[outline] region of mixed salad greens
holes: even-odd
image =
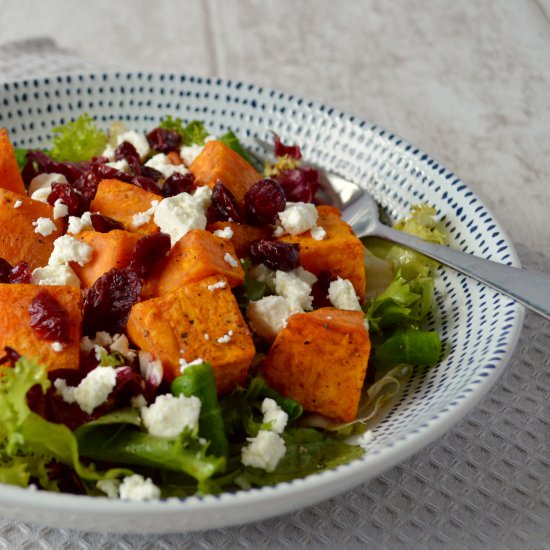
[[[433,366],[441,356],[439,334],[423,329],[433,307],[434,262],[399,246],[374,239],[364,239],[365,256],[352,259],[366,272],[367,294],[336,273],[323,268],[313,275],[299,259],[307,247],[331,238],[320,214],[305,230],[289,232],[277,216],[293,205],[310,205],[315,212],[316,177],[313,169],[302,163],[299,147],[285,145],[275,136],[275,161],[266,163],[258,177],[264,183],[259,199],[251,200],[253,183],[244,192],[226,187],[218,172],[210,195],[200,203],[202,158],[212,142],[221,143],[240,157],[238,162],[228,153],[214,161],[229,173],[241,161],[256,175],[255,160],[231,131],[214,139],[202,122],[166,117],[147,135],[148,151],[140,155],[139,146],[146,138],[116,122],[105,133],[90,116],[84,116],[53,130],[51,149],[31,152],[0,143],[0,209],[11,208],[4,219],[27,208],[41,247],[49,239],[50,262],[17,256],[0,237],[0,301],[5,309],[19,286],[18,303],[31,292],[23,340],[0,323],[0,343],[6,352],[0,363],[0,482],[25,487],[136,500],[210,494],[273,484],[302,477],[360,458],[366,450],[349,440],[366,432],[396,400],[417,366]],[[304,331],[316,313],[324,329],[350,326],[372,350],[361,349],[359,401],[352,415],[331,415],[311,405],[322,388],[306,389],[306,400],[277,377],[297,332]],[[138,314],[147,303],[170,297],[158,307],[159,316],[175,302],[192,305],[216,292],[222,297],[204,313],[213,325],[223,321],[224,306],[244,325],[232,325],[217,339],[202,327],[203,351],[215,339],[218,347],[235,342],[253,352],[220,392],[220,370],[215,353],[210,360],[183,354],[193,322],[178,325],[182,357],[173,366],[147,344],[152,330]],[[203,239],[215,238],[226,265],[175,285],[161,273],[182,241],[193,231]],[[154,224],[161,202],[184,199],[205,210],[201,229],[194,226],[162,240],[174,228]],[[93,239],[116,232],[132,243],[123,266],[119,257],[87,282],[86,265],[102,251]],[[125,217],[123,203],[99,209],[98,195],[107,180],[130,192],[148,193],[151,213],[138,208]],[[440,244],[445,241],[432,208],[420,206],[394,227]],[[72,245],[87,244],[83,259],[70,255],[64,263],[51,261],[68,237]],[[40,201],[49,205],[52,222],[42,231],[32,208]],[[322,372],[339,370],[328,352],[316,358]],[[83,286],[84,296],[66,291],[78,305],[73,313],[62,293],[71,286]],[[24,187],[9,180],[10,154]],[[237,243],[235,235],[241,223],[254,237]],[[75,324],[79,337],[65,339],[63,331]],[[348,394],[333,387],[336,402],[348,400]],[[320,226],[319,238],[299,239]],[[273,318],[280,305],[288,308],[283,318]],[[178,273],[190,268],[179,255]],[[77,352],[62,361],[73,345]],[[349,340],[344,329],[341,347]],[[270,212],[279,199],[283,206]],[[195,255],[190,264],[201,263]]]

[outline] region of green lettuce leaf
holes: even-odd
[[[60,126],[53,129],[53,146],[50,152],[51,158],[57,161],[65,161],[80,162],[88,160],[100,154],[107,144],[108,139],[106,133],[97,127],[93,119],[88,114],[83,114],[77,119]]]
[[[187,146],[195,144],[200,145],[204,145],[206,137],[208,137],[209,133],[206,129],[203,122],[196,120],[191,121],[186,125],[182,119],[178,117],[174,118],[169,115],[162,118],[159,125],[162,128],[178,132],[182,138],[182,144]]]
[[[19,147],[14,147],[14,152],[18,167],[20,171],[22,170],[26,163],[26,158],[28,150],[29,149],[17,148]]]
[[[439,360],[441,353],[441,341],[438,333],[434,331],[424,331],[413,328],[399,329],[375,347],[375,353],[377,364],[384,366],[406,363],[416,365],[423,365],[432,366]]]
[[[242,145],[233,131],[230,130],[224,134],[217,139],[224,143],[248,162],[252,165],[256,167],[256,160],[252,156]]]
[[[247,258],[240,262],[244,271],[244,281],[242,285],[234,289],[239,305],[242,310],[246,310],[250,302],[259,300],[270,293],[268,286],[265,282],[262,282],[255,279],[250,275],[251,261]]]

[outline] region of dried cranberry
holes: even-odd
[[[92,166],[91,170],[100,180],[105,179],[116,179],[128,183],[132,183],[134,176],[132,175],[112,167],[104,163],[99,163]]]
[[[167,178],[162,186],[162,193],[164,197],[169,197],[177,195],[184,192],[191,193],[196,189],[194,175],[190,172],[182,174],[176,172]]]
[[[128,268],[136,272],[139,277],[143,278],[147,277],[156,264],[164,258],[169,251],[171,246],[170,235],[160,232],[148,235],[140,239],[135,245],[130,263]]]
[[[51,186],[51,191],[47,200],[50,205],[54,206],[56,201],[59,199],[67,206],[69,215],[74,216],[80,216],[86,209],[86,205],[81,193],[74,187],[67,183],[54,182]]]
[[[181,135],[176,131],[165,129],[166,128],[157,127],[149,132],[146,137],[151,148],[163,153],[166,153],[177,150],[180,148],[182,140]]]
[[[326,270],[321,270],[317,276],[317,281],[312,286],[312,290],[313,304],[314,308],[329,307],[333,306],[328,297],[328,290],[331,282],[337,279],[336,275],[330,271]]]
[[[249,249],[250,257],[253,263],[258,264],[262,263],[274,270],[289,271],[296,268],[300,265],[299,244],[289,243],[278,241],[273,241],[261,239],[251,243]]]
[[[297,168],[285,170],[276,176],[277,181],[281,184],[287,200],[291,202],[313,202],[315,195],[319,188],[320,182],[320,176],[318,170],[309,166],[305,166]]]
[[[86,170],[84,164],[79,164],[72,162],[58,162],[51,159],[48,155],[41,151],[27,151],[27,161],[22,171],[22,175],[25,182],[28,186],[33,177],[41,173],[59,173],[64,175],[70,184],[73,182]]]
[[[282,187],[276,180],[268,178],[259,181],[252,186],[246,193],[244,199],[245,211],[246,217],[248,222],[254,225],[274,224],[280,211],[284,210],[286,203],[285,195]]]
[[[68,342],[70,325],[68,313],[60,303],[46,290],[41,290],[33,299],[28,307],[30,318],[29,323],[40,338],[62,342]]]
[[[92,213],[91,216],[92,225],[95,231],[105,233],[115,229],[124,230],[124,225],[120,222],[111,218],[98,213]]]
[[[96,332],[105,331],[112,334],[124,332],[131,307],[139,300],[142,286],[141,278],[133,270],[128,268],[118,269],[114,268],[99,277],[88,291],[84,300],[83,317],[83,334],[90,336],[94,336]]]
[[[32,274],[28,264],[25,262],[20,262],[12,269],[8,277],[8,282],[14,284],[26,284],[31,283],[32,278]]]
[[[158,182],[163,176],[163,174],[159,171],[149,166],[144,165],[140,168],[141,172],[141,176],[142,176],[154,181],[154,182]]]
[[[212,192],[212,203],[217,213],[218,220],[225,221],[230,221],[241,222],[241,216],[239,206],[235,197],[232,192],[219,181],[215,185]]]
[[[4,364],[7,363],[13,365],[20,359],[21,355],[14,349],[8,346],[5,346],[4,349],[5,354],[4,356],[0,358],[0,364]]]
[[[10,263],[6,260],[4,258],[0,258],[0,283],[8,283],[9,281],[9,276],[12,270],[12,267]]]
[[[129,181],[138,187],[139,187],[149,192],[154,193],[161,196],[161,191],[160,189],[154,180],[144,176],[135,176]]]
[[[277,134],[273,132],[274,140],[274,153],[276,157],[288,156],[289,157],[298,160],[302,157],[299,145],[284,145]]]
[[[125,141],[119,144],[115,150],[114,157],[116,161],[122,160],[126,160],[132,172],[137,175],[141,174],[140,157],[134,145],[129,142]]]

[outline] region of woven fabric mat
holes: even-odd
[[[340,496],[291,514],[247,525],[190,534],[155,536],[92,534],[39,526],[0,519],[0,548],[85,549],[121,548],[131,550],[150,548],[170,549],[193,548],[365,548],[536,549],[550,549],[550,323],[528,312],[520,341],[512,360],[498,383],[474,410],[445,435],[416,455],[384,474]],[[0,81],[97,68],[58,48],[50,38],[38,38],[0,46]],[[524,266],[550,272],[550,258],[518,244],[517,249]]]

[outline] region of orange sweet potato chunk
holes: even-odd
[[[9,138],[7,130],[1,127],[0,132],[0,188],[6,189],[21,194],[26,194],[24,183],[21,176],[15,155],[13,146]]]
[[[147,351],[162,361],[165,376],[169,381],[180,374],[180,358],[190,362],[198,358],[210,362],[213,366],[218,392],[222,394],[229,392],[238,384],[244,383],[251,362],[255,354],[255,348],[248,328],[243,318],[237,303],[224,277],[214,276],[187,285],[163,296],[141,302],[133,306],[128,320],[127,329],[128,336],[140,348]],[[223,288],[213,285],[226,282]]]
[[[294,236],[286,235],[279,239],[285,242],[298,243],[300,247],[300,264],[307,270],[317,275],[321,270],[328,270],[340,277],[351,281],[359,298],[363,300],[365,293],[365,287],[364,252],[362,243],[354,234],[350,226],[342,220],[338,209],[330,206],[317,206],[319,215],[317,225],[322,226],[326,232],[326,238],[320,241],[312,238],[310,232]]]
[[[81,281],[83,287],[88,288],[92,286],[96,279],[108,271],[114,268],[122,268],[127,266],[131,259],[133,250],[136,243],[143,236],[138,233],[134,233],[122,230],[113,230],[106,233],[91,231],[85,231],[75,236],[78,239],[89,245],[93,250],[91,259],[83,267],[75,263],[71,266]]]
[[[343,422],[352,421],[356,416],[370,353],[370,341],[368,332],[364,325],[364,316],[362,312],[340,310],[333,308],[322,308],[309,313],[297,314],[290,317],[286,328],[281,331],[274,342],[264,363],[262,372],[269,384],[284,395],[293,398],[302,404],[305,410],[318,413]]]
[[[32,269],[46,265],[53,248],[53,241],[61,235],[63,225],[61,220],[54,220],[57,229],[47,236],[36,233],[32,222],[41,217],[53,219],[53,210],[51,206],[31,199],[25,195],[4,189],[0,189],[0,257],[5,259],[13,265],[23,261],[27,262]]]
[[[252,166],[237,153],[220,141],[208,141],[201,152],[189,167],[195,177],[197,185],[208,185],[212,189],[219,180],[233,193],[239,203],[243,202],[245,194],[253,184],[262,179],[262,175],[255,170]]]
[[[230,239],[239,258],[243,258],[249,256],[249,251],[250,243],[256,240],[270,238],[270,230],[264,227],[258,227],[234,222],[224,221],[218,221],[208,226],[207,229],[212,232],[229,227],[233,233],[233,235]]]
[[[228,240],[220,238],[205,230],[196,229],[190,231],[175,244],[167,257],[147,281],[142,292],[142,297],[147,298],[162,295],[185,285],[190,282],[200,280],[216,274],[225,277],[231,287],[238,286],[244,282],[244,270],[236,258],[236,254],[232,243]],[[236,261],[234,266],[226,260],[227,254]]]
[[[104,215],[112,218],[122,223],[126,230],[141,233],[153,233],[159,230],[153,220],[153,216],[151,216],[149,221],[137,227],[132,222],[133,215],[150,210],[152,201],[160,201],[162,197],[154,193],[147,191],[132,184],[113,179],[107,179],[101,181],[98,187],[97,192],[90,206],[90,211],[96,211]]]
[[[12,347],[20,354],[32,358],[47,366],[48,370],[53,370],[63,368],[75,369],[79,368],[79,360],[81,329],[81,293],[79,288],[68,286],[41,286],[29,284],[0,284],[0,307],[2,311],[0,318],[0,350],[7,346]],[[46,289],[63,307],[67,311],[70,322],[69,342],[64,344],[63,350],[56,352],[52,347],[52,342],[39,338],[34,330],[30,325],[30,317],[28,307],[36,295]]]

